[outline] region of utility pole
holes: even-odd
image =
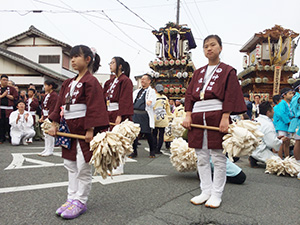
[[[180,6],[180,0],[177,0],[177,13],[176,20],[176,24],[179,25],[179,20]]]

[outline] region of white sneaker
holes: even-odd
[[[196,205],[200,205],[206,202],[210,197],[210,195],[203,193],[202,193],[199,195],[194,197],[189,201],[193,204]]]
[[[205,205],[207,207],[214,208],[218,208],[220,205],[222,201],[222,199],[218,197],[212,195],[207,201]]]
[[[300,171],[297,176],[297,177],[300,181]]]
[[[38,156],[40,156],[44,155],[47,151],[45,150],[40,153],[38,153]]]

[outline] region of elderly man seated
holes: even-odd
[[[262,102],[259,106],[259,115],[256,119],[256,121],[260,123],[260,127],[258,128],[264,135],[261,143],[253,152],[249,158],[251,168],[252,167],[253,168],[257,167],[257,163],[258,161],[263,162],[265,163],[267,159],[271,158],[273,156],[278,154],[274,153],[278,151],[282,143],[287,141],[288,139],[289,138],[283,136],[279,137],[277,136],[274,125],[272,120],[274,113],[274,112],[273,108],[269,102]]]
[[[17,110],[11,113],[9,119],[9,123],[11,126],[10,130],[11,142],[12,145],[19,145],[21,141],[23,145],[28,145],[26,141],[27,139],[32,138],[35,134],[34,128],[33,125],[33,118],[31,114],[29,112],[25,111],[25,103],[22,101],[18,101],[17,106]]]

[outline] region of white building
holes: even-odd
[[[76,76],[76,72],[71,68],[71,62],[70,53],[72,46],[58,40],[47,35],[33,26],[30,26],[29,30],[8,39],[0,43],[0,75],[5,74],[9,76],[9,79],[16,83],[19,88],[27,89],[28,85],[32,83],[39,89],[41,89],[45,80],[51,79],[55,81],[60,85],[68,78]],[[108,74],[100,74],[94,74],[102,85],[109,79],[110,75]]]
[[[55,80],[59,85],[66,79],[75,75],[75,72],[71,70],[70,55],[71,46],[49,36],[32,26],[27,31],[10,38],[0,43],[0,74],[5,74],[9,76],[9,79],[15,82],[18,87],[27,87],[30,82],[40,88],[42,87],[45,80],[50,79]]]

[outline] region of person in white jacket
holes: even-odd
[[[150,87],[151,81],[151,75],[145,74],[141,79],[142,88],[138,89],[133,92],[133,99],[134,109],[133,122],[140,124],[141,130],[140,134],[144,134],[147,139],[149,145],[150,153],[150,158],[155,158],[155,151],[153,143],[152,130],[155,126],[154,117],[154,112],[153,108],[156,102],[156,93],[154,89]],[[137,157],[137,152],[138,138],[134,141],[133,146],[134,152],[128,157],[132,158]]]
[[[285,136],[278,137],[272,120],[274,113],[274,112],[273,108],[269,102],[264,102],[259,105],[259,115],[256,119],[256,121],[260,123],[259,130],[265,135],[262,137],[262,141],[260,145],[254,150],[249,158],[250,166],[253,168],[257,167],[257,163],[258,161],[263,162],[265,163],[267,159],[271,158],[272,156],[277,155],[276,152],[278,152],[280,147],[282,143],[288,140],[288,137],[283,137]]]
[[[35,133],[33,125],[33,118],[31,114],[27,111],[25,111],[25,104],[22,100],[17,103],[17,110],[11,113],[9,119],[9,123],[11,127],[10,129],[11,143],[13,145],[18,145],[22,142],[23,145],[28,145],[26,141],[28,139],[34,137]]]

